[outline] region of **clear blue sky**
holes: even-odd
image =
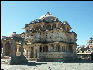
[[[62,21],[68,21],[68,22],[72,28],[72,32],[73,31],[77,33],[77,44],[80,45],[86,44],[87,40],[92,36],[93,36],[93,1],[69,1],[71,2],[67,1],[2,1],[1,4],[1,36],[7,36],[13,32],[17,32],[19,34],[25,31],[24,29],[21,29],[25,27],[25,24],[29,24],[32,20],[37,19],[41,16],[45,14],[49,11],[53,15],[57,17]]]

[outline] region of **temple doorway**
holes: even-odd
[[[5,47],[5,55],[7,56],[11,56],[11,44],[8,42],[10,41],[6,42]]]
[[[34,56],[34,50],[32,46],[31,48],[31,58],[35,57]]]

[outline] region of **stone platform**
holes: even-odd
[[[21,55],[22,56],[16,56],[11,58],[10,65],[16,65],[23,64],[27,64],[28,62],[28,61],[25,56]]]

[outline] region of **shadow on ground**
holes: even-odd
[[[22,65],[33,66],[45,64],[47,64],[47,62],[27,62],[27,63],[15,64],[12,65]]]
[[[76,59],[78,60],[68,61],[53,61],[51,62],[56,62],[65,63],[93,63],[93,60],[80,59]],[[45,64],[47,64],[48,61],[45,62],[29,62],[26,64],[24,65],[33,66]],[[49,61],[50,62],[52,61]]]
[[[47,64],[47,62],[53,62],[66,63],[93,63],[93,60],[80,59],[76,59],[78,60],[68,61],[51,61],[41,62],[37,62],[33,61],[22,64],[12,64],[15,65],[22,65],[33,66],[45,64]]]
[[[47,61],[46,63],[40,62],[39,63],[35,62],[28,62],[28,64],[26,65],[30,66],[34,66],[38,65],[47,64]]]
[[[81,59],[76,59],[78,60],[69,61],[65,61],[62,63],[93,63],[93,60]]]
[[[56,62],[69,63],[93,63],[93,60],[85,59],[77,59],[73,60],[70,60],[66,61],[68,60],[56,61],[41,61],[44,62]]]

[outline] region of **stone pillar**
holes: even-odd
[[[3,56],[3,48],[0,50],[2,50],[1,55],[1,59]]]
[[[34,59],[36,56],[36,50],[35,49],[37,48],[33,47],[34,53]]]
[[[66,53],[66,46],[64,48]]]
[[[17,52],[19,52],[19,46],[17,46]]]
[[[31,54],[29,49],[28,52],[28,58],[30,58],[30,54]]]
[[[63,51],[63,45],[62,47],[62,53]]]
[[[23,56],[23,42],[21,40],[21,56]]]
[[[63,51],[63,47],[61,45],[61,53]]]
[[[26,49],[24,49],[24,54],[26,57]]]
[[[62,46],[60,44],[60,52],[62,52]]]
[[[63,53],[65,50],[63,45],[63,47]]]
[[[3,53],[3,49],[4,48],[1,49],[2,51],[1,53]]]
[[[15,57],[15,40],[12,40],[11,51],[11,57]]]
[[[17,45],[16,57],[17,55],[18,57],[20,52],[19,51],[19,45]]]
[[[26,50],[26,56],[28,59],[28,50]]]
[[[52,26],[51,24],[51,28],[52,30]]]
[[[37,58],[39,58],[39,50],[40,52],[39,48],[40,48],[38,45],[37,52]]]
[[[2,50],[3,48],[2,56],[5,56],[5,43],[3,43],[3,47]]]
[[[68,45],[67,47],[67,53],[68,51]]]
[[[37,47],[35,50],[35,58],[37,58]]]
[[[19,52],[19,49],[17,47],[17,52]]]
[[[67,47],[65,45],[65,52],[67,52]]]
[[[58,28],[58,22],[56,25],[56,28]]]
[[[42,47],[42,51],[40,52],[43,52],[43,45]]]
[[[72,47],[73,49],[73,53],[76,54],[76,48],[75,43]]]
[[[65,51],[65,45],[64,47],[64,53]]]
[[[48,45],[48,50],[50,53],[51,49],[52,46]]]
[[[62,51],[62,45],[61,47],[61,53]]]
[[[56,45],[54,43],[54,47],[53,51],[56,51]]]
[[[68,51],[68,44],[67,46],[67,53]]]

